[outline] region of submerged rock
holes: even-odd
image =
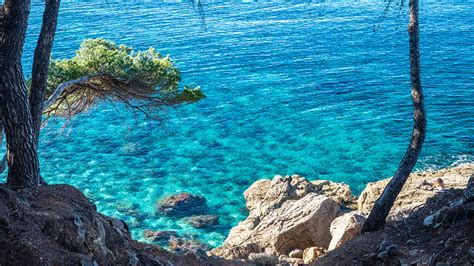
[[[190,225],[195,228],[206,228],[214,226],[219,224],[219,217],[216,215],[195,215],[193,216],[187,217],[183,219],[184,222]]]
[[[144,237],[148,240],[154,242],[161,242],[165,241],[167,242],[173,237],[177,237],[177,232],[175,231],[160,231],[144,230]]]
[[[184,216],[203,213],[206,208],[206,198],[188,193],[180,193],[163,198],[158,201],[157,206],[158,211],[166,215],[175,216]]]

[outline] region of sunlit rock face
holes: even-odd
[[[304,178],[296,175],[283,177],[278,175],[271,180],[261,180],[257,181],[245,191],[244,195],[249,211],[249,216],[230,231],[229,235],[222,246],[211,251],[210,254],[233,259],[239,258],[248,259],[249,254],[259,254],[263,252],[270,254],[287,256],[296,249],[304,250],[311,247],[319,247],[327,249],[331,240],[330,227],[331,223],[336,217],[341,209],[337,201],[327,196],[321,188]],[[256,255],[252,257],[263,257]]]
[[[428,171],[412,173],[408,178],[396,200],[389,215],[388,219],[400,219],[407,215],[416,207],[426,202],[426,200],[436,194],[435,185],[438,179],[442,179],[445,189],[464,189],[474,170],[474,164],[466,164],[455,167],[443,169],[438,171]],[[391,179],[385,179],[377,182],[368,183],[366,187],[362,192],[358,199],[358,210],[367,215],[372,209],[375,202],[382,193],[385,187]]]

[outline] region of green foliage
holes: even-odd
[[[186,86],[184,86],[184,89],[176,95],[175,99],[179,102],[196,102],[206,97],[202,92],[199,86],[195,87],[197,88],[193,88]]]
[[[191,89],[187,87],[184,90],[180,91],[178,86],[181,79],[179,71],[169,56],[163,56],[152,48],[145,51],[140,51],[136,52],[130,47],[123,45],[118,45],[113,42],[102,39],[88,39],[83,42],[73,58],[61,60],[51,60],[50,69],[48,75],[48,83],[47,94],[51,95],[60,84],[70,80],[78,79],[85,76],[99,74],[106,74],[121,80],[127,81],[130,86],[130,90],[134,90],[141,95],[145,91],[151,94],[155,93],[159,94],[161,98],[176,104],[183,101],[188,102],[194,102],[204,97],[199,88]]]

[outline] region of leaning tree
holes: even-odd
[[[417,161],[422,148],[426,132],[426,115],[424,105],[420,74],[419,33],[419,11],[418,0],[409,0],[409,24],[408,28],[409,36],[410,79],[411,81],[411,94],[413,105],[413,112],[414,124],[410,144],[397,169],[393,177],[387,185],[381,195],[377,200],[362,229],[363,232],[375,231],[384,227],[388,215],[396,199]]]
[[[204,97],[199,88],[189,88],[179,89],[180,73],[169,57],[163,57],[152,49],[141,52],[135,52],[129,47],[100,39],[86,40],[72,59],[50,61],[59,12],[60,0],[46,0],[41,29],[34,55],[31,79],[25,80],[21,61],[31,3],[27,0],[4,0],[0,11],[0,140],[6,135],[6,154],[0,165],[0,172],[8,166],[7,184],[14,188],[33,188],[45,183],[41,177],[37,151],[41,127],[44,119],[53,115],[69,117],[84,111],[100,101],[108,101],[113,104],[120,102],[133,111],[142,113],[153,119],[159,118],[160,110],[165,107],[198,101]]]

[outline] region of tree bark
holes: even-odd
[[[426,116],[424,106],[422,89],[420,76],[419,33],[418,8],[418,0],[410,0],[409,4],[410,12],[410,20],[408,30],[410,39],[409,43],[410,49],[410,65],[411,95],[413,104],[414,118],[414,125],[410,144],[397,170],[392,178],[375,204],[363,227],[362,232],[374,231],[383,228],[387,217],[396,199],[408,177],[416,163],[422,148],[426,132]]]
[[[65,89],[74,84],[79,84],[87,81],[92,78],[97,77],[103,75],[101,74],[94,74],[96,75],[91,75],[85,76],[75,80],[71,80],[60,84],[50,96],[48,99],[43,102],[42,107],[43,105],[42,113],[46,111],[50,106],[54,104],[64,91]],[[0,173],[3,173],[7,168],[7,155],[6,153],[0,161]],[[3,128],[3,124],[0,126],[2,130],[0,130],[0,139],[2,139],[4,133]],[[36,149],[37,147],[37,142],[36,144]]]
[[[39,174],[39,164],[32,128],[32,124],[29,107],[26,87],[21,64],[21,57],[24,44],[28,18],[30,9],[30,1],[26,0],[19,1],[15,0],[5,0],[1,10],[0,47],[0,100],[3,124],[6,136],[7,150],[7,157],[9,169],[7,180],[7,184],[12,187],[21,188],[28,188],[41,184],[42,180]]]
[[[7,166],[7,159],[6,155],[4,155],[1,160],[0,163],[0,173],[2,173],[6,170]],[[1,114],[0,117],[0,148],[3,143],[4,130],[3,123],[1,119]]]
[[[42,117],[45,94],[47,86],[47,80],[51,54],[51,51],[53,46],[56,29],[60,3],[60,0],[46,0],[41,31],[38,39],[36,49],[35,47],[34,59],[32,71],[32,80],[29,98],[31,116],[32,118],[32,122],[34,141],[36,147],[38,146]]]

